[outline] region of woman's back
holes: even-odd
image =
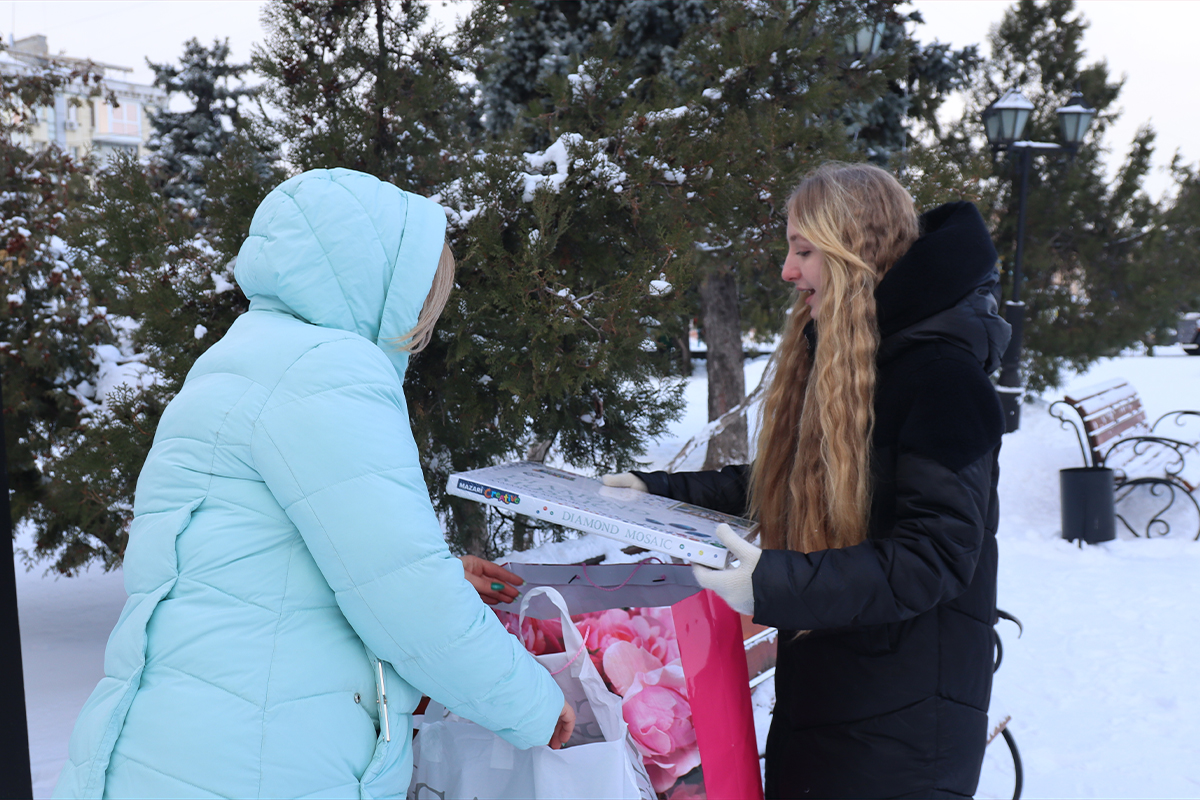
[[[522,747],[548,742],[563,700],[555,684],[486,609],[447,549],[425,485],[401,387],[408,355],[391,344],[415,324],[441,251],[445,219],[441,208],[356,172],[308,172],[278,187],[257,212],[235,273],[252,306],[196,364],[162,418],[141,476],[124,568],[130,600],[108,643],[104,678],[80,714],[56,796],[401,796],[411,773],[411,712],[424,692]],[[378,693],[387,695],[387,720],[379,724]]]
[[[257,418],[284,370],[304,352],[325,341],[353,336],[309,325],[277,312],[250,312],[237,321],[228,335],[197,362],[186,385],[164,415],[137,489],[137,517],[149,521],[132,537],[125,564],[127,589],[152,594],[171,585],[146,627],[145,670],[113,753],[107,794],[118,796],[206,792],[221,795],[301,796],[323,789],[334,795],[358,791],[356,776],[364,773],[375,743],[376,691],[369,660],[299,533],[254,466],[253,441]],[[278,771],[264,768],[264,763],[303,763],[307,769]],[[109,644],[137,649],[135,629]],[[198,503],[176,538],[171,535],[182,511]],[[327,763],[328,786],[313,785],[313,774]],[[397,684],[389,701],[406,706]],[[145,528],[161,519],[162,530],[146,536]],[[315,715],[323,721],[318,728],[300,722]],[[159,767],[172,764],[169,776]]]

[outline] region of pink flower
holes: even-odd
[[[639,643],[665,664],[679,659],[680,655],[673,617],[670,608],[642,608],[630,621],[637,632]]]
[[[663,663],[648,651],[628,641],[619,641],[611,643],[604,652],[602,658],[603,672],[608,678],[615,692],[623,698],[639,676],[663,668]]]
[[[646,608],[629,610],[616,609],[580,615],[574,618],[581,628],[587,628],[587,648],[594,664],[618,694],[622,694],[632,680],[631,676],[621,681],[614,680],[606,671],[605,658],[607,651],[617,642],[629,643],[643,650],[659,662],[654,668],[679,659],[679,649],[670,608]]]
[[[630,614],[626,609],[610,609],[605,611],[593,612],[577,615],[572,618],[584,634],[587,651],[596,668],[611,686],[603,667],[603,654],[611,644],[617,641],[628,641],[636,637],[636,633],[629,624]]]
[[[580,629],[587,629],[587,645],[589,650],[604,650],[611,642],[619,640],[629,641],[636,637],[637,633],[630,622],[631,616],[627,609],[610,609],[604,611],[581,614],[573,618]]]
[[[564,652],[562,626],[561,619],[541,620],[527,617],[518,629],[519,616],[508,612],[495,612],[509,632],[519,637],[524,647],[534,655]]]
[[[659,668],[636,674],[624,696],[623,713],[636,747],[643,756],[649,777],[656,792],[664,792],[680,778],[700,764],[700,757],[686,692],[686,683],[681,664],[674,662]],[[621,657],[626,658],[633,654],[625,653]]]

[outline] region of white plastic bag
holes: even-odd
[[[414,742],[414,769],[408,800],[455,800],[471,798],[482,800],[635,800],[655,798],[641,758],[631,740],[622,713],[621,698],[608,690],[586,651],[584,637],[575,626],[562,596],[552,587],[537,587],[526,593],[521,606],[522,619],[532,598],[544,594],[560,611],[566,652],[535,656],[549,670],[576,712],[575,731],[565,747],[556,751],[544,745],[521,751],[481,726],[445,711],[440,714],[433,703],[426,712],[426,720]]]

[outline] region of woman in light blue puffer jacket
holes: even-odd
[[[463,564],[448,552],[423,479],[401,386],[409,355],[398,346],[417,324],[444,248],[445,214],[439,205],[361,173],[339,169],[307,171],[275,188],[257,210],[236,264],[236,279],[251,307],[197,362],[163,416],[139,480],[124,570],[128,601],[106,647],[105,676],[79,714],[55,797],[402,797],[410,781],[412,714],[423,692],[524,749],[562,736],[564,697],[549,675],[496,620],[464,577]]]

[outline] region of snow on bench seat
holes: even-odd
[[[1200,418],[1200,413],[1189,411],[1168,412],[1150,425],[1141,401],[1133,387],[1124,379],[1113,379],[1072,392],[1059,402],[1069,405],[1080,418],[1090,454],[1091,465],[1114,468],[1119,483],[1144,477],[1161,477],[1174,480],[1191,493],[1200,485],[1200,460],[1197,451],[1200,432],[1194,425],[1189,433],[1182,421],[1191,418]],[[1174,430],[1156,430],[1162,421],[1172,417],[1176,423]]]

